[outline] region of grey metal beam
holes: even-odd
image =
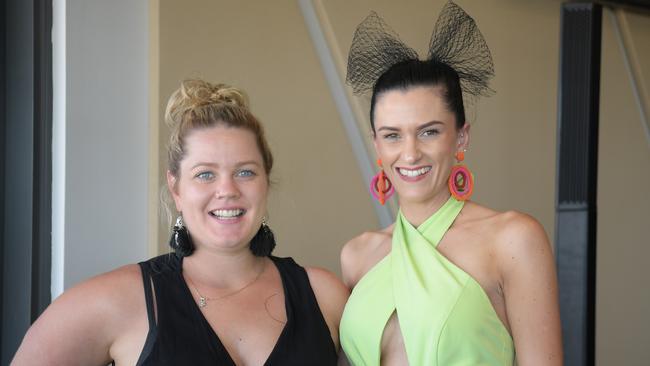
[[[561,38],[558,113],[558,142],[556,224],[556,246],[564,351],[564,364],[578,366],[595,364],[595,356],[596,225],[597,211],[596,203],[597,191],[599,98],[602,9],[600,5],[592,3],[564,3],[561,12]]]

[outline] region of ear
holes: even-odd
[[[176,186],[177,182],[177,178],[168,170],[166,174],[167,182],[168,189],[174,201],[176,209],[178,212],[182,212],[181,202],[179,194],[177,192],[177,188]]]
[[[470,136],[470,129],[471,125],[470,124],[466,122],[464,125],[458,132],[457,151],[463,151],[467,150],[469,146]]]
[[[373,144],[375,151],[376,157],[377,159],[381,159],[381,156],[379,152],[379,146],[378,146],[376,133],[372,132],[372,138]]]

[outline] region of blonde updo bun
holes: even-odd
[[[179,177],[179,167],[185,151],[184,139],[192,130],[222,125],[247,129],[255,135],[257,145],[263,158],[264,166],[268,178],[273,164],[273,158],[264,134],[263,128],[255,116],[250,112],[248,97],[244,91],[226,84],[214,84],[201,80],[185,80],[181,85],[171,96],[168,102],[165,113],[165,121],[171,131],[168,149],[168,169],[175,177]]]
[[[212,84],[202,80],[186,80],[181,85],[172,95],[169,100],[165,114],[165,121],[171,129],[175,124],[180,123],[184,114],[191,110],[206,106],[223,104],[249,109],[249,103],[247,95],[241,90],[225,84]]]

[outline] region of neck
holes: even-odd
[[[446,203],[450,196],[449,192],[446,191],[441,194],[437,195],[431,199],[426,201],[400,201],[399,204],[403,215],[407,220],[410,223],[415,227],[419,226],[441,208]]]
[[[265,258],[254,256],[247,246],[243,251],[223,253],[198,249],[191,255],[183,259],[183,271],[185,276],[189,276],[195,284],[219,289],[220,288],[226,289],[241,286],[241,284],[250,280],[259,274],[264,263]]]

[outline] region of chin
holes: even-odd
[[[401,194],[399,192],[398,195],[401,203],[426,203],[431,201],[440,194],[436,193],[430,190],[410,190]]]
[[[221,233],[215,233],[205,240],[206,246],[210,248],[221,249],[232,249],[241,246],[243,242],[248,243],[247,236],[241,235],[234,235],[231,233],[227,234]]]

